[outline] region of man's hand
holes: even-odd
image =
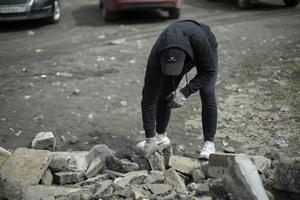
[[[174,91],[166,97],[167,101],[168,101],[167,106],[170,108],[179,108],[183,106],[185,101],[186,101],[186,97],[179,91]]]

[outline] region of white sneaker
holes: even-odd
[[[155,145],[161,146],[165,146],[166,144],[166,146],[170,144],[170,139],[166,136],[160,136],[157,134],[154,138],[150,138],[157,144]],[[137,147],[143,149],[145,148],[146,142],[147,139],[146,139],[142,141],[137,144]]]
[[[213,153],[215,153],[215,145],[214,143],[209,141],[205,141],[202,147],[202,149],[200,153],[200,157],[199,155],[200,158],[209,159],[209,155]]]

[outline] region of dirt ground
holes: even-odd
[[[167,19],[165,13],[154,12],[144,13],[125,13],[118,22],[111,24],[104,23],[95,1],[64,0],[63,3],[64,13],[62,21],[55,25],[47,25],[41,21],[1,24],[0,33],[0,146],[12,150],[18,147],[29,146],[36,133],[43,131],[52,131],[58,139],[58,150],[87,150],[96,144],[103,143],[117,151],[128,149],[143,137],[140,103],[147,57],[152,46],[161,30],[174,21]],[[224,146],[233,146],[237,152],[262,155],[278,160],[278,158],[299,156],[300,104],[300,8],[286,9],[280,1],[272,1],[256,4],[251,10],[240,11],[233,2],[213,2],[188,0],[183,3],[181,19],[192,19],[209,24],[216,35],[219,43],[219,78],[217,84],[218,104],[219,108],[218,131],[216,138],[217,149],[221,151]],[[182,108],[173,112],[168,131],[171,140],[192,152],[198,152],[202,141],[201,114],[201,102],[198,94],[194,94],[188,100],[187,104]],[[73,145],[68,142],[71,134],[78,136],[80,141]],[[120,45],[112,45],[108,42],[118,39],[124,39]],[[193,77],[194,71],[188,77]]]

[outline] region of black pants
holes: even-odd
[[[215,85],[217,77],[217,72],[214,78],[210,81],[208,85],[200,89],[199,91],[202,103],[202,124],[204,137],[204,141],[213,141],[216,133],[217,125],[217,107],[215,91]],[[156,130],[158,134],[165,133],[170,119],[171,109],[167,107],[167,102],[166,98],[173,90],[174,92],[174,87],[177,88],[185,74],[184,70],[179,76],[173,77],[163,77],[161,80],[161,85],[157,107],[156,118]],[[216,69],[218,66],[218,54],[216,48],[214,52],[215,61]]]

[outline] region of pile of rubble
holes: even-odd
[[[177,199],[208,200],[213,198],[212,191],[212,182],[221,182],[226,190],[226,197],[232,199],[255,200],[272,199],[272,194],[264,189],[259,173],[263,173],[271,167],[271,160],[262,156],[249,156],[242,154],[231,154],[217,153],[210,156],[209,161],[202,161],[192,156],[184,156],[172,146],[164,147],[147,157],[143,157],[138,150],[128,153],[115,153],[105,145],[101,144],[95,146],[88,151],[55,152],[55,137],[49,133],[39,133],[31,144],[34,149],[18,148],[13,154],[0,147],[0,199],[17,200],[74,200],[107,199]],[[274,181],[276,188],[300,193],[299,179],[300,165],[299,159],[296,161],[286,161],[279,164],[276,170]]]

